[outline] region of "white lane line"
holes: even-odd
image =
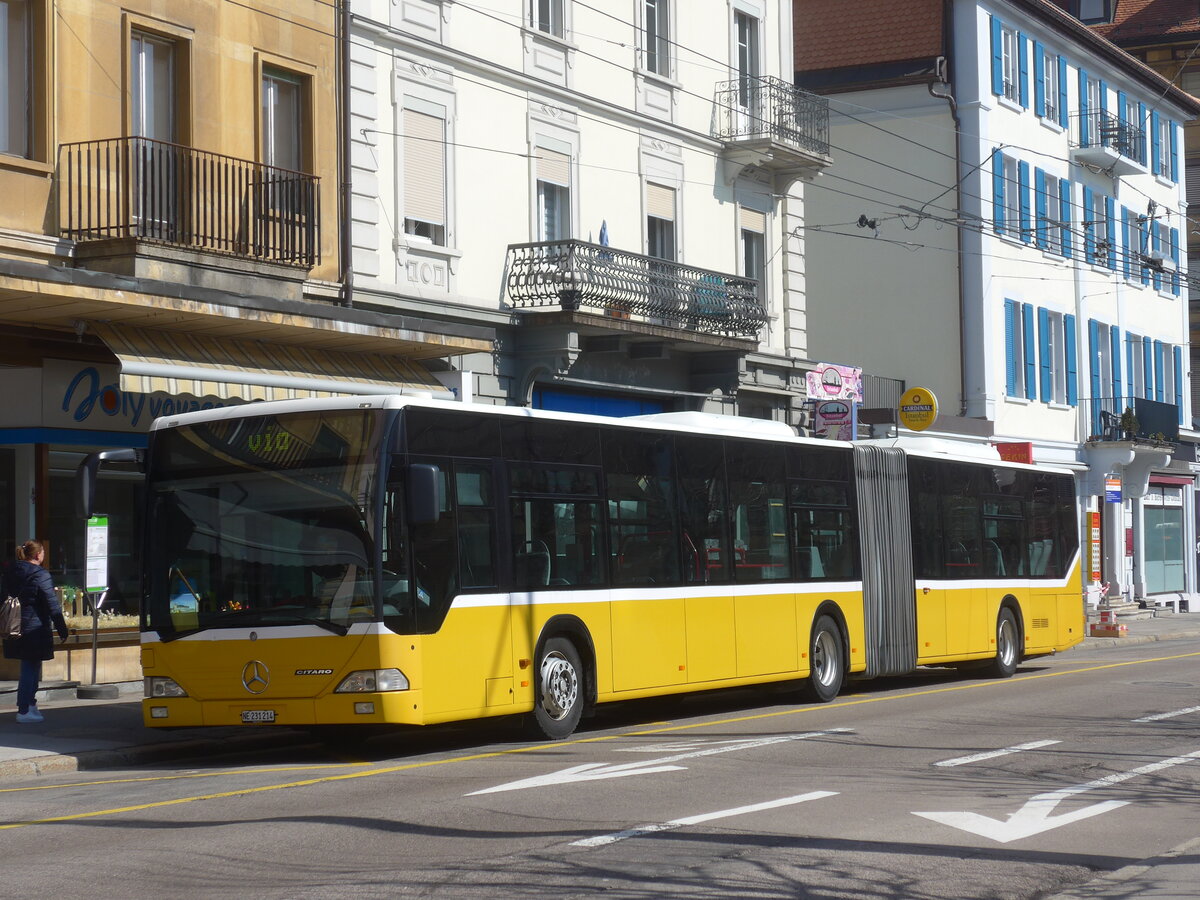
[[[838,792],[822,791],[815,791],[809,793],[741,807],[681,818],[664,823],[645,825],[619,832],[574,841],[570,846],[589,847],[596,847],[647,834],[671,830],[681,827],[698,824],[714,820],[797,804],[811,800],[834,796]]]
[[[1196,706],[1188,708],[1144,717],[1132,720],[1135,723],[1145,723],[1172,718],[1197,712],[1200,712],[1200,706]]]
[[[1031,750],[1059,743],[1061,742],[1056,740],[1044,740],[1030,742],[998,750],[984,752],[934,763],[938,767],[952,767],[981,761],[999,757],[1026,750]]]

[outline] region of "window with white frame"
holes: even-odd
[[[1112,18],[1112,0],[1075,0],[1072,10],[1084,24],[1101,24],[1111,22]]]
[[[1062,254],[1063,250],[1063,224],[1059,218],[1062,202],[1059,179],[1047,173],[1045,177],[1045,206],[1046,210],[1045,229],[1045,249],[1053,253]]]
[[[1130,387],[1130,398],[1147,397],[1147,381],[1145,376],[1146,366],[1145,343],[1143,337],[1127,332],[1126,345],[1127,382]]]
[[[1090,349],[1092,365],[1093,384],[1098,383],[1100,387],[1101,396],[1112,396],[1113,374],[1112,343],[1112,327],[1103,323],[1093,323],[1097,326],[1094,331],[1094,335],[1096,342]]]
[[[1176,397],[1175,386],[1176,386],[1174,348],[1164,344],[1162,348],[1162,368],[1161,372],[1162,382],[1162,401],[1171,405],[1181,404],[1182,398]]]
[[[175,142],[179,136],[178,132],[176,70],[176,44],[172,40],[144,32],[134,31],[131,36],[131,130],[133,135],[166,142]]]
[[[1059,71],[1057,55],[1043,51],[1044,118],[1056,123],[1059,121]]]
[[[1061,312],[1047,311],[1045,318],[1047,333],[1042,339],[1042,351],[1047,355],[1042,367],[1048,372],[1048,397],[1043,398],[1058,405],[1068,403],[1067,378],[1067,353],[1064,326],[1064,317]]]
[[[644,69],[667,78],[671,75],[670,13],[669,8],[671,0],[644,0],[642,31]]]
[[[537,182],[537,240],[541,242],[565,240],[571,237],[570,178],[571,159],[568,154],[539,146],[536,150]]]
[[[0,0],[0,152],[22,157],[30,157],[32,148],[33,88],[32,58],[32,17],[29,0]]]
[[[407,237],[439,246],[445,246],[447,242],[446,161],[446,128],[445,109],[424,103],[419,110],[406,105],[403,111],[403,149],[404,231]]]
[[[565,36],[564,17],[564,4],[567,0],[531,0],[531,25],[535,29],[560,38]]]
[[[262,77],[262,136],[261,161],[266,165],[292,171],[300,171],[303,166],[303,121],[302,108],[304,88],[301,76],[272,67],[264,67]]]
[[[647,255],[659,259],[676,260],[676,235],[675,231],[676,213],[676,192],[673,188],[653,183],[647,183],[645,190],[646,214]]]
[[[758,293],[761,300],[766,296],[765,287],[766,268],[765,261],[765,246],[766,216],[763,212],[744,207],[739,207],[739,238],[742,273],[745,277],[755,279],[758,283]]]
[[[1004,97],[1014,102],[1019,102],[1019,49],[1020,45],[1017,31],[1010,26],[1001,25],[1002,66]]]
[[[1019,172],[1018,162],[1015,158],[1005,155],[1003,159],[1004,183],[1004,206],[1005,228],[1006,233],[1013,237],[1021,238],[1021,210]]]
[[[740,11],[734,11],[737,73],[739,84],[739,103],[744,108],[750,108],[758,93],[754,91],[755,83],[761,74],[761,66],[759,44],[759,20],[750,14]]]
[[[1105,196],[1097,192],[1088,191],[1084,226],[1088,260],[1098,266],[1114,267],[1115,251],[1112,233],[1112,223],[1108,220],[1107,200]]]
[[[1171,178],[1171,131],[1173,127],[1172,121],[1164,116],[1160,115],[1157,122],[1158,132],[1158,141],[1159,153],[1155,162],[1156,168],[1156,174],[1164,178]]]

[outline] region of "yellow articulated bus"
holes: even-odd
[[[1082,641],[1084,625],[1075,488],[1070,471],[885,446],[799,439],[783,424],[693,413],[606,418],[390,396],[255,404],[158,419],[145,456],[147,491],[142,646],[148,726],[423,724],[523,713],[546,738],[563,738],[598,703],[734,686],[798,680],[820,702],[834,699],[847,679],[906,673],[926,664],[988,667],[997,677],[1011,676],[1022,658],[1060,651]],[[100,459],[89,459],[82,472],[85,503]]]

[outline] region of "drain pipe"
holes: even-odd
[[[943,39],[944,55],[938,57],[935,66],[935,73],[928,85],[928,92],[932,97],[947,100],[954,125],[955,141],[955,204],[956,216],[961,222],[956,228],[960,329],[959,365],[960,371],[960,400],[959,415],[965,416],[967,408],[967,376],[966,367],[967,329],[965,275],[963,263],[962,194],[962,129],[956,101],[953,95],[948,68],[953,45],[953,0],[945,0],[943,7]],[[939,92],[938,86],[944,86],[944,90]]]
[[[350,48],[351,0],[338,0],[338,40],[340,89],[338,98],[339,114],[339,199],[338,203],[339,245],[339,303],[345,307],[353,307],[353,281],[351,211],[352,200],[351,179],[351,148],[350,79],[351,73]]]

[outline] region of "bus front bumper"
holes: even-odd
[[[422,724],[420,692],[410,690],[395,692],[336,694],[314,698],[268,698],[199,700],[189,697],[147,698],[142,701],[143,720],[146,727],[191,727],[279,725],[287,727],[319,725],[386,724]]]

